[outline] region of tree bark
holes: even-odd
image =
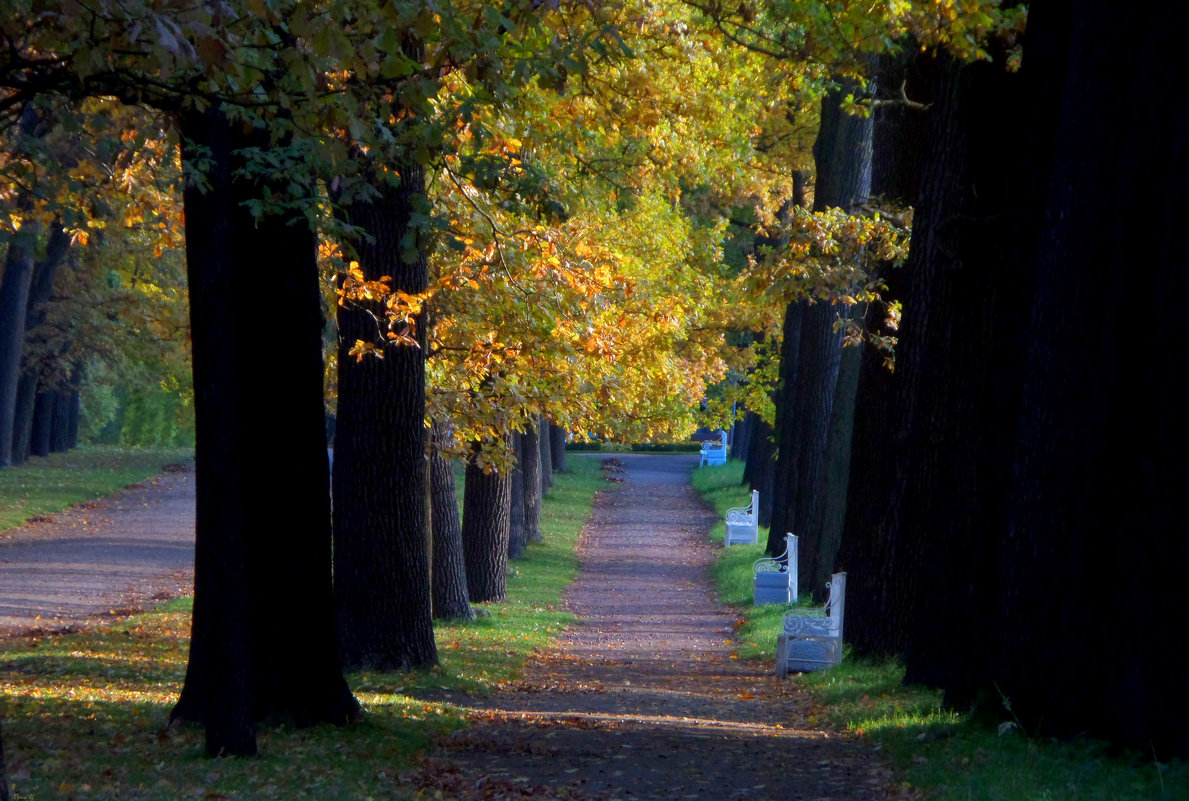
[[[774,393],[776,416],[776,460],[773,472],[773,492],[771,522],[766,549],[767,555],[775,557],[784,551],[786,533],[794,533],[792,513],[795,503],[795,486],[791,481],[791,461],[796,448],[794,421],[794,412],[799,366],[801,327],[805,306],[795,301],[786,307],[782,331],[779,383]]]
[[[358,340],[373,342],[379,337],[373,314],[383,317],[382,308],[363,309],[347,305],[339,308],[338,410],[336,420],[334,475],[334,543],[335,585],[341,658],[345,669],[404,670],[438,664],[433,633],[425,418],[424,331],[419,319],[416,324],[417,346],[396,343],[385,346],[382,358],[367,356],[359,361],[349,352]],[[429,277],[424,249],[406,244],[419,235],[409,222],[428,207],[423,168],[410,163],[399,165],[400,185],[376,182],[377,199],[353,201],[343,209],[348,222],[368,233],[352,243],[366,280],[391,276],[393,289],[415,295],[425,290]]]
[[[34,401],[34,409],[31,427],[29,451],[31,456],[47,457],[51,451],[50,447],[52,435],[53,412],[56,394],[48,391],[38,391]]]
[[[190,653],[184,687],[170,718],[204,722],[206,729],[205,749],[208,755],[252,755],[256,753],[255,720],[251,687],[250,634],[246,558],[248,472],[242,460],[244,434],[249,426],[238,398],[236,355],[247,334],[233,307],[240,293],[235,283],[230,128],[222,114],[213,110],[183,117],[181,127],[183,163],[194,165],[200,158],[209,158],[212,166],[204,175],[209,188],[205,193],[189,182],[183,195],[187,227],[186,245],[196,416],[196,516],[195,583]]]
[[[539,543],[543,540],[540,525],[542,502],[542,478],[540,441],[535,417],[529,421],[522,438],[520,463],[524,476],[523,514],[526,543]]]
[[[539,448],[539,453],[541,480],[541,494],[542,498],[546,497],[553,483],[552,450],[550,440],[550,428],[547,418],[543,414],[538,417],[537,437]]]
[[[567,433],[562,427],[552,424],[549,427],[550,436],[551,458],[554,471],[558,473],[562,473],[566,472],[566,445]]]
[[[486,473],[473,459],[467,464],[463,510],[462,537],[468,592],[473,603],[501,601],[506,597],[507,558],[509,545],[510,476],[493,470]]]
[[[184,688],[171,718],[204,722],[207,754],[246,755],[256,753],[254,722],[267,718],[284,719],[299,725],[353,720],[361,713],[339,670],[334,636],[330,580],[329,475],[322,425],[321,302],[313,232],[300,220],[268,214],[254,219],[243,203],[260,196],[263,187],[243,169],[239,148],[268,145],[230,125],[218,109],[182,114],[183,159],[209,161],[205,192],[190,182],[184,192],[195,392],[197,484],[194,607],[190,655]],[[245,345],[259,335],[261,300],[242,289],[242,278],[272,263],[280,266],[269,275],[269,301],[285,311],[287,346],[270,353],[265,364]]]
[[[46,318],[45,306],[50,300],[55,276],[58,268],[65,259],[70,247],[70,239],[58,219],[51,224],[45,258],[35,264],[29,291],[25,324],[25,349],[31,341],[35,330]],[[24,464],[30,456],[34,409],[42,368],[41,362],[28,358],[27,351],[22,360],[22,368],[13,415],[13,445],[12,464]]]
[[[34,272],[35,252],[40,226],[31,222],[25,224],[16,234],[8,246],[0,289],[0,470],[12,466],[17,394],[24,346],[29,292]]]
[[[446,438],[447,425],[435,420],[433,426],[433,443],[430,471],[432,535],[433,541],[432,587],[434,618],[444,620],[469,620],[475,618],[468,597],[460,523],[452,464],[436,445]]]
[[[35,267],[35,253],[42,225],[31,218],[25,222],[9,242],[0,284],[0,470],[12,466],[12,453],[14,440],[16,400],[24,348],[29,295]],[[47,128],[39,113],[30,105],[20,114],[15,147],[20,148],[20,138],[44,136]],[[28,191],[22,190],[17,199],[17,207],[24,212],[32,208],[33,199]]]
[[[839,315],[835,307],[818,300],[805,309],[800,338],[800,352],[793,413],[793,449],[789,455],[788,480],[791,486],[784,497],[791,500],[791,530],[799,535],[799,572],[803,584],[822,597],[825,584],[831,572],[835,557],[834,544],[823,540],[824,532],[814,524],[826,518],[819,506],[826,497],[837,502],[840,491],[844,497],[845,485],[826,486],[827,478],[845,482],[844,462],[850,457],[839,442],[831,447],[830,436],[847,436],[850,421],[840,420],[831,428],[831,417],[842,350],[842,334],[834,330]],[[845,89],[832,91],[823,99],[821,124],[814,148],[817,181],[814,198],[814,212],[836,207],[848,212],[866,203],[870,194],[873,151],[873,118],[847,115],[841,107]],[[834,473],[828,476],[825,469],[827,453],[833,449],[836,462]]]
[[[1029,23],[1025,71],[1059,112],[1052,131],[1053,167],[1042,190],[1045,203],[1035,263],[1037,271],[1010,507],[1001,550],[1003,572],[997,612],[1001,620],[993,675],[1026,729],[1047,735],[1075,736],[1082,732],[1140,751],[1157,761],[1189,756],[1189,702],[1181,660],[1170,655],[1167,636],[1181,629],[1189,598],[1183,571],[1189,552],[1183,529],[1183,504],[1189,490],[1183,452],[1186,425],[1180,393],[1171,391],[1167,344],[1176,342],[1182,326],[1178,314],[1153,313],[1152,305],[1118,288],[1121,265],[1142,265],[1143,282],[1160,288],[1161,297],[1182,297],[1187,288],[1180,208],[1189,170],[1182,153],[1189,138],[1189,114],[1183,105],[1160,101],[1179,85],[1181,72],[1167,67],[1168,54],[1176,53],[1186,14],[1179,6],[1173,18],[1119,17],[1107,2],[1047,4]],[[1110,171],[1093,170],[1104,152],[1113,153]],[[1108,47],[1116,57],[1104,64],[1100,54]],[[1123,603],[1108,601],[1116,591]]]
[[[521,558],[527,541],[524,510],[525,504],[525,476],[521,459],[524,453],[523,434],[514,431],[510,438],[510,446],[515,462],[509,473],[509,542],[508,555],[511,560]]]

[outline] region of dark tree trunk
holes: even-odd
[[[1028,156],[1008,144],[1024,142],[1023,125],[1032,126],[1038,117],[1025,103],[1021,77],[992,64],[944,64],[934,105],[937,127],[930,139],[930,162],[925,168],[910,257],[905,267],[905,294],[896,376],[901,383],[899,424],[905,433],[891,508],[898,510],[896,528],[885,533],[901,540],[902,592],[918,596],[905,618],[909,623],[906,680],[945,686],[947,702],[962,707],[974,701],[990,662],[996,588],[995,569],[1002,539],[1012,452],[1018,421],[1028,301],[1032,280],[1028,266],[1035,229],[1027,224],[1032,199],[1030,174],[1019,169]]]
[[[467,464],[464,494],[462,536],[467,585],[471,601],[475,603],[504,600],[506,593],[507,560],[509,541],[510,476],[493,471],[485,473],[473,460]]]
[[[9,243],[0,288],[0,469],[12,466],[16,406],[25,336],[29,292],[34,272],[35,252],[40,226],[32,223],[22,227]]]
[[[842,348],[841,336],[833,330],[838,313],[835,307],[823,302],[816,302],[805,308],[800,339],[799,368],[793,401],[792,424],[793,438],[788,470],[789,491],[784,502],[792,506],[785,516],[792,521],[789,530],[799,535],[799,574],[802,585],[817,595],[823,595],[829,572],[821,573],[821,564],[832,561],[832,555],[823,554],[820,533],[813,526],[821,493],[830,427],[830,420]]]
[[[799,535],[799,572],[803,585],[821,596],[833,565],[835,554],[822,539],[823,531],[815,527],[815,521],[826,519],[818,505],[828,496],[837,501],[839,492],[845,494],[845,486],[826,487],[826,461],[831,435],[848,436],[850,421],[841,419],[832,430],[831,417],[842,350],[842,335],[834,329],[839,315],[835,306],[820,301],[811,303],[805,308],[799,345],[800,353],[792,416],[793,448],[789,457],[787,503],[791,502],[791,531]],[[814,201],[815,212],[837,207],[848,212],[867,202],[870,193],[873,150],[873,119],[848,115],[840,108],[845,90],[835,90],[823,99],[821,124],[814,148],[817,180]],[[834,449],[836,462],[845,462],[849,457],[838,442]],[[845,481],[845,465],[836,464],[833,478]]]
[[[51,431],[50,451],[55,452],[65,452],[71,449],[72,445],[70,436],[71,418],[78,400],[76,391],[67,389],[55,393]]]
[[[27,360],[19,381],[15,406],[12,461],[13,466],[26,463],[31,454],[35,407],[37,398],[37,387],[42,373],[40,363]]]
[[[888,355],[873,347],[865,346],[861,349],[852,432],[843,536],[835,567],[863,578],[847,588],[847,639],[858,654],[876,657],[904,653],[908,625],[903,604],[896,603],[897,578],[903,570],[897,541],[880,535],[883,518],[892,512],[889,504],[893,486],[899,481],[893,468],[900,442],[893,438],[892,401],[896,386],[895,376],[885,361]],[[928,116],[924,111],[900,106],[879,106],[875,116],[872,191],[875,196],[916,205],[921,166],[927,154],[925,127]],[[897,94],[902,85],[911,99],[929,100],[936,66],[933,56],[921,56],[904,66],[881,59],[880,84]],[[883,269],[884,297],[866,308],[864,331],[882,337],[897,337],[898,331],[888,322],[889,302],[903,298],[904,268]]]
[[[746,415],[747,413],[744,409],[744,416],[733,423],[731,438],[731,458],[742,462],[746,465],[753,429],[747,422]],[[745,476],[741,483],[746,483],[747,480]]]
[[[566,445],[567,433],[562,427],[551,424],[549,428],[550,437],[551,457],[554,472],[561,473],[566,472]]]
[[[906,645],[907,621],[903,616],[902,604],[896,604],[897,577],[904,568],[899,563],[897,541],[880,535],[887,528],[880,522],[892,511],[889,506],[892,490],[898,479],[893,467],[899,442],[892,437],[894,428],[891,422],[895,376],[885,363],[885,356],[869,345],[861,348],[853,427],[844,533],[838,556],[838,568],[863,577],[862,581],[848,588],[846,604],[847,640],[858,654],[876,657],[902,653]],[[881,302],[868,307],[866,329],[885,336],[896,334],[886,326],[887,305]],[[899,287],[903,269],[889,272],[886,280],[891,298],[902,297]]]
[[[42,225],[31,220],[18,230],[9,242],[0,284],[0,470],[12,466],[12,450],[14,441],[16,401],[27,327],[26,323],[29,295],[35,268],[35,253]],[[23,148],[22,139],[33,137],[42,138],[48,131],[48,126],[33,106],[29,104],[21,114],[12,147]],[[31,209],[34,203],[31,192],[22,190],[17,199],[18,208],[23,211]]]
[[[753,432],[750,436],[751,444],[749,448],[746,470],[748,474],[747,480],[750,490],[759,492],[759,526],[771,527],[774,504],[775,462],[776,458],[773,427],[756,414],[748,411],[748,415]]]
[[[1185,415],[1164,344],[1177,342],[1183,327],[1177,314],[1163,314],[1119,286],[1121,265],[1142,265],[1143,282],[1169,298],[1184,297],[1187,287],[1181,218],[1189,165],[1183,155],[1189,138],[1189,113],[1183,104],[1163,102],[1180,85],[1182,71],[1167,68],[1169,55],[1177,52],[1186,12],[1179,6],[1174,18],[1119,17],[1108,2],[1085,2],[1044,6],[1030,19],[1024,71],[1057,98],[1056,149],[1036,258],[1037,278],[1027,350],[1026,375],[1006,537],[1000,543],[1003,571],[998,610],[1001,626],[993,675],[1025,727],[1041,734],[1100,736],[1161,762],[1189,755],[1189,700],[1182,661],[1169,646],[1169,636],[1182,629],[1189,598],[1184,573],[1189,547],[1184,534],[1184,499],[1189,496],[1189,476],[1184,463]],[[1108,151],[1112,156],[1109,171],[1092,169]]]
[[[435,665],[438,660],[433,633],[425,429],[424,348],[397,343],[384,347],[384,358],[366,357],[359,361],[349,353],[357,340],[375,342],[380,336],[372,313],[382,316],[383,310],[341,306],[339,312],[339,382],[334,469],[334,542],[335,584],[341,657],[345,669],[404,670]],[[427,287],[428,271],[424,250],[416,248],[408,256],[407,238],[419,236],[409,222],[427,209],[424,169],[410,163],[400,165],[400,185],[377,184],[378,198],[351,203],[343,210],[350,223],[368,233],[353,243],[363,274],[368,281],[391,275],[393,289],[416,295]],[[417,340],[424,344],[423,327],[417,322]]]
[[[55,220],[51,225],[45,258],[35,264],[29,291],[25,324],[26,331],[25,344],[29,344],[34,331],[46,318],[45,306],[50,300],[55,276],[58,268],[65,259],[70,247],[70,239],[59,221]],[[13,434],[13,464],[24,464],[30,455],[34,409],[42,369],[39,361],[32,360],[26,355],[22,361],[23,365],[14,409]]]
[[[30,444],[29,451],[32,456],[46,457],[50,454],[53,425],[54,408],[56,393],[45,391],[39,391],[35,396],[33,418],[31,424]]]
[[[527,532],[525,526],[525,476],[521,461],[524,451],[522,434],[516,432],[511,435],[511,450],[516,462],[510,471],[509,498],[509,540],[508,555],[510,559],[522,558],[524,548],[527,542]]]
[[[254,722],[265,718],[284,719],[299,725],[354,720],[360,711],[339,670],[334,636],[330,579],[329,478],[323,429],[320,298],[314,234],[303,221],[274,215],[253,219],[243,202],[260,196],[262,185],[243,176],[236,148],[267,146],[267,142],[237,134],[217,109],[182,116],[183,156],[190,165],[197,154],[211,163],[206,193],[189,184],[184,193],[195,387],[197,477],[195,591],[190,658],[183,693],[171,717],[205,722],[207,753],[241,755],[255,753]],[[285,310],[286,342],[263,362],[242,344],[259,334],[261,299],[242,291],[242,277],[269,267],[269,302]]]
[[[433,559],[432,568],[432,589],[434,618],[446,620],[471,620],[474,616],[468,597],[460,523],[452,464],[438,448],[437,443],[444,440],[448,426],[435,420],[433,426],[433,448],[431,452],[430,480]]]
[[[856,394],[862,359],[862,346],[855,345],[842,349],[841,357],[830,415],[827,442],[822,465],[821,487],[808,528],[817,542],[816,560],[810,574],[811,587],[824,586],[834,571],[843,535],[848,489]]]
[[[539,453],[541,480],[541,492],[542,498],[546,497],[553,483],[552,450],[550,440],[550,429],[548,421],[543,414],[538,417],[537,439],[539,447]]]
[[[196,419],[196,516],[195,583],[190,654],[184,687],[170,718],[205,722],[207,755],[251,755],[256,753],[255,720],[251,687],[250,630],[247,587],[246,546],[250,475],[242,458],[248,422],[239,399],[238,372],[234,359],[249,334],[236,313],[234,300],[242,294],[236,282],[232,212],[230,127],[219,112],[184,116],[181,126],[183,164],[209,158],[213,166],[205,173],[206,192],[187,182],[183,196],[187,224],[186,241]]]
[[[780,381],[774,393],[776,423],[775,434],[775,446],[776,458],[773,473],[772,513],[766,552],[769,556],[777,556],[784,550],[786,533],[794,532],[792,514],[795,502],[795,486],[791,482],[791,454],[796,450],[794,419],[794,412],[799,365],[801,327],[805,306],[797,301],[786,306],[782,332],[780,368]]]
[[[523,471],[524,479],[523,514],[526,543],[538,543],[542,541],[540,522],[542,503],[541,455],[540,439],[533,418],[522,436],[520,465]]]

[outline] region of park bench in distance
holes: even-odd
[[[790,532],[786,536],[786,547],[783,553],[776,557],[765,557],[758,560],[753,564],[754,587],[753,598],[755,605],[796,603],[798,595],[798,568],[797,559],[798,537]]]
[[[817,610],[790,610],[782,619],[782,633],[778,636],[776,670],[778,676],[827,668],[840,664],[842,657],[846,572],[833,574],[829,583],[829,597],[825,606]]]
[[[725,521],[725,547],[737,544],[753,544],[757,542],[758,534],[758,491],[753,490],[751,494],[751,502],[749,506],[733,508],[727,510]]]

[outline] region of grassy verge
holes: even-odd
[[[0,643],[0,683],[3,687],[3,733],[10,780],[18,799],[312,799],[402,799],[396,778],[433,736],[464,725],[453,699],[456,692],[485,693],[518,675],[531,652],[549,646],[570,617],[559,608],[561,593],[577,572],[576,542],[596,491],[610,486],[600,480],[598,459],[575,459],[567,474],[558,475],[543,510],[544,543],[530,547],[525,558],[510,565],[508,602],[485,606],[490,614],[468,624],[441,624],[436,628],[441,670],[396,674],[358,673],[347,678],[369,714],[366,722],[352,727],[266,728],[259,733],[259,759],[211,760],[202,757],[202,731],[192,727],[163,728],[183,682],[189,630],[189,601],[184,599],[102,629],[66,636]]]
[[[0,531],[18,526],[30,518],[59,512],[72,505],[93,500],[160,473],[164,465],[190,461],[193,457],[193,449],[137,448],[122,448],[106,446],[86,446],[69,452],[53,454],[46,458],[32,457],[26,465],[0,471]]]
[[[1091,740],[1069,743],[1029,736],[1008,725],[1001,734],[943,708],[939,694],[928,689],[902,686],[903,667],[895,662],[876,663],[850,658],[849,653],[839,668],[789,679],[802,683],[820,705],[829,725],[860,734],[879,748],[895,771],[902,797],[934,801],[1172,801],[1189,798],[1189,765],[1182,761],[1158,764],[1150,755],[1113,753],[1102,744]],[[772,662],[783,606],[752,607],[750,561],[759,556],[760,546],[735,546],[722,550],[713,575],[721,600],[736,607],[744,625],[739,629],[740,655]],[[747,488],[741,487],[742,465],[734,461],[723,466],[702,468],[694,472],[693,485],[719,512],[748,503]],[[1003,709],[1004,723],[1010,723],[1010,711]],[[721,544],[722,525],[713,534]]]

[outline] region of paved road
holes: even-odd
[[[810,703],[795,681],[775,677],[773,665],[736,658],[732,610],[718,605],[710,588],[709,568],[719,547],[706,538],[716,519],[689,486],[689,474],[698,464],[697,456],[607,454],[622,460],[624,483],[619,491],[600,493],[580,544],[581,574],[565,595],[568,608],[579,616],[554,651],[533,658],[517,685],[486,699],[451,699],[469,709],[476,725],[446,740],[438,761],[431,762],[417,782],[430,792],[456,774],[463,785],[508,787],[507,797],[591,801],[876,801],[887,798],[888,775],[871,750],[851,737],[817,727]]]
[[[71,508],[41,521],[0,533],[0,636],[35,630],[68,629],[149,606],[158,601],[189,593],[193,585],[194,525],[194,473],[170,473],[146,481],[94,503]]]

